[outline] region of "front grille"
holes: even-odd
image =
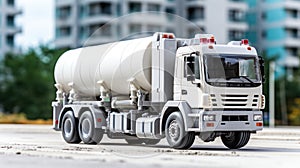
[[[211,99],[213,108],[214,107],[230,107],[234,108],[243,107],[245,108],[247,106],[258,107],[259,97],[259,95],[252,95],[254,96],[243,94],[222,94],[218,95],[214,94],[211,94]]]
[[[221,94],[221,102],[222,106],[226,106],[224,107],[231,106],[236,107],[241,106],[245,106],[247,105],[248,95],[239,95]]]

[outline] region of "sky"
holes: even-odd
[[[16,7],[22,9],[22,14],[17,17],[16,21],[16,25],[22,27],[22,32],[16,36],[16,46],[25,49],[25,50],[31,47],[35,47],[42,43],[43,44],[52,42],[54,38],[54,0],[16,0]]]

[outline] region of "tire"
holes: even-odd
[[[160,139],[144,139],[143,142],[147,145],[155,145],[159,143],[160,141]]]
[[[77,128],[78,124],[78,122],[76,118],[74,116],[72,111],[69,111],[65,113],[62,120],[62,135],[64,139],[67,143],[77,144],[81,142],[81,140],[79,136]]]
[[[104,132],[101,128],[95,128],[95,126],[92,114],[88,111],[85,111],[80,117],[78,127],[80,139],[86,144],[97,144],[102,140]]]
[[[195,133],[193,132],[186,132],[185,129],[183,119],[180,113],[178,112],[173,112],[167,119],[165,127],[165,134],[170,147],[177,149],[189,149],[192,145],[195,139]]]
[[[125,139],[126,142],[130,145],[139,145],[143,143],[143,140],[141,139]]]
[[[223,143],[227,148],[232,149],[238,149],[244,147],[248,142],[250,138],[250,132],[229,132],[229,133],[221,135],[221,139]]]

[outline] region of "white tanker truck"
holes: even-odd
[[[140,144],[153,145],[158,143],[162,138],[166,138],[170,147],[177,149],[189,149],[194,141],[196,135],[205,142],[214,141],[216,137],[220,137],[224,145],[231,149],[241,148],[247,144],[250,138],[250,134],[263,129],[262,112],[266,100],[262,93],[263,69],[264,64],[262,58],[258,56],[256,50],[248,44],[248,40],[233,41],[225,45],[217,45],[212,34],[197,34],[191,39],[183,39],[177,38],[171,33],[162,33],[158,32],[149,37],[76,49],[65,52],[57,61],[54,72],[57,90],[56,99],[52,104],[53,108],[53,126],[55,130],[62,131],[62,136],[67,143],[73,143],[98,144],[105,133],[110,138],[117,138],[124,139],[130,144]]]

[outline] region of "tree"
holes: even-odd
[[[65,51],[63,50],[59,50],[51,49],[45,46],[41,46],[36,49],[31,49],[24,54],[7,54],[2,61],[0,67],[0,80],[1,84],[0,89],[0,103],[2,107],[6,113],[25,113],[28,119],[36,119],[40,118],[45,119],[51,118],[52,114],[51,105],[51,101],[55,99],[55,93],[53,73],[55,63],[60,55]]]

